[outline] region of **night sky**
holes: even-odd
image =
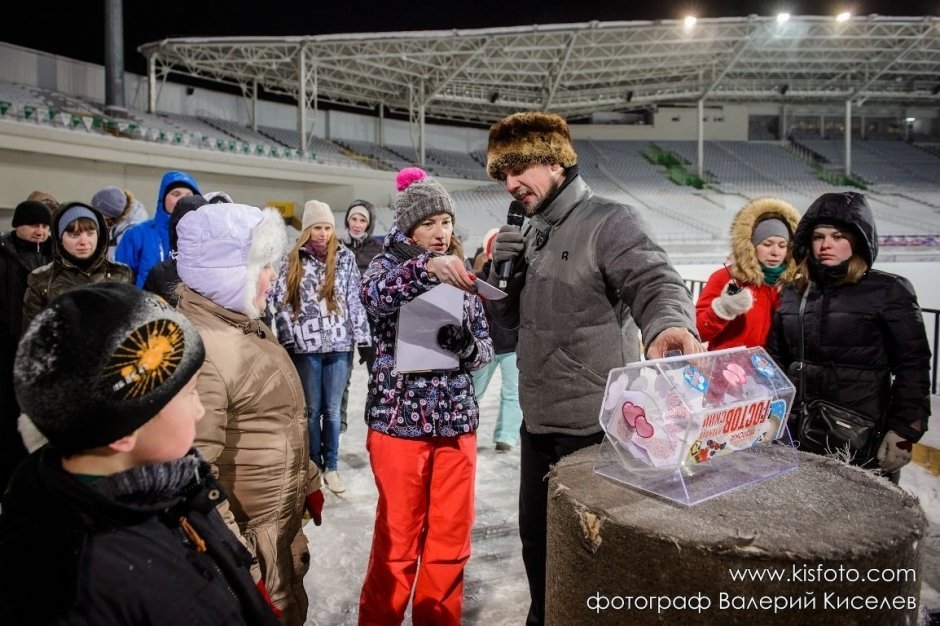
[[[344,1],[264,2],[257,0],[194,1],[166,0],[124,0],[125,67],[137,73],[145,73],[144,59],[135,49],[142,43],[176,36],[267,36],[492,27],[574,22],[636,20],[679,19],[690,13],[700,17],[742,17],[750,14],[771,15],[784,10],[794,15],[831,15],[847,9],[857,15],[877,14],[911,16],[940,15],[940,0],[760,0],[749,2],[726,0],[578,0],[537,2],[529,0],[466,0],[459,2]],[[45,1],[7,0],[0,21],[0,40],[90,62],[102,63],[104,55],[104,0],[51,0]]]

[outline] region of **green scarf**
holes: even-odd
[[[765,283],[769,285],[775,285],[779,278],[786,268],[785,263],[773,268],[760,264],[763,274]]]

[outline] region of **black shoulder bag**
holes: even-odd
[[[835,453],[846,453],[850,462],[856,465],[864,465],[875,458],[876,451],[881,439],[882,426],[881,421],[825,399],[814,399],[807,403],[805,384],[805,351],[804,312],[809,292],[812,287],[811,282],[803,294],[799,309],[798,319],[799,341],[799,408],[798,436],[801,450],[823,455]]]

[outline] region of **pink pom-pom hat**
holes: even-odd
[[[455,219],[455,206],[452,198],[442,185],[426,173],[423,169],[416,167],[411,167],[400,170],[396,177],[396,186],[399,191],[395,204],[395,222],[401,232],[410,236],[416,225],[430,216],[446,213]]]
[[[423,169],[416,167],[409,167],[399,171],[396,177],[396,187],[399,192],[403,191],[415,181],[423,179],[427,177],[427,173]]]

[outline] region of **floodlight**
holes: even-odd
[[[684,28],[688,30],[694,27],[697,22],[697,18],[694,16],[688,16],[684,18],[683,23]]]
[[[912,117],[906,117],[905,120],[905,122],[910,123],[912,123],[916,121],[916,118]]]
[[[849,12],[843,12],[839,14],[838,14],[836,18],[837,23],[838,22],[845,22],[849,20],[851,16]]]
[[[776,18],[776,21],[781,24],[787,22],[790,18],[790,14],[788,13],[779,13]]]

